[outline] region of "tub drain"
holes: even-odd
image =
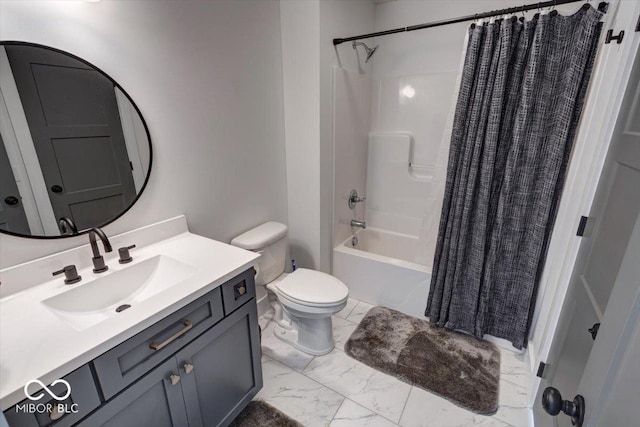
[[[132,306],[128,304],[124,304],[118,307],[117,307],[115,311],[119,313],[131,307]]]

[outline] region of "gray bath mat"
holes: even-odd
[[[460,406],[480,414],[494,414],[498,407],[500,360],[499,352],[495,345],[470,336],[433,326],[428,321],[414,318],[394,310],[378,306],[370,310],[350,337],[345,346],[345,351],[352,357],[376,369],[443,397]]]
[[[230,427],[304,427],[300,424],[277,409],[263,401],[259,400],[255,400],[250,402],[246,408],[242,411],[230,425]]]

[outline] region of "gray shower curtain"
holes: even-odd
[[[480,337],[487,334],[507,339],[518,349],[525,347],[539,281],[564,182],[569,157],[593,65],[601,28],[600,20],[602,13],[587,5],[572,16],[562,16],[554,12],[537,16],[523,23],[514,18],[471,27],[453,126],[445,189],[426,315],[437,325],[466,331]]]

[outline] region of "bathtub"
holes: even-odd
[[[431,267],[414,262],[418,246],[418,237],[372,228],[368,228],[357,233],[358,243],[354,249],[350,237],[333,249],[333,275],[341,280],[348,286],[351,297],[376,305],[382,305],[419,318],[424,318],[431,277]]]

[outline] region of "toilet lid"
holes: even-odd
[[[289,274],[275,285],[276,289],[286,297],[296,300],[309,305],[318,304],[333,304],[341,302],[348,297],[348,289],[344,283],[338,279],[328,274],[321,272],[302,268],[298,268],[293,273]]]

